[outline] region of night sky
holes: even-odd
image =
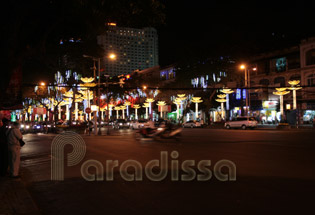
[[[240,61],[245,61],[250,56],[265,51],[298,44],[301,38],[309,36],[315,36],[315,3],[303,1],[296,1],[295,3],[274,1],[258,1],[262,3],[251,2],[246,4],[235,0],[233,4],[222,1],[214,1],[196,0],[188,2],[183,1],[161,0],[165,5],[166,20],[164,25],[156,26],[159,36],[159,62],[162,67],[182,61],[195,60],[201,60],[210,57],[229,56]],[[46,69],[38,62],[32,61],[31,71],[33,75],[24,75],[24,82],[35,82],[47,79],[47,75],[41,71]]]
[[[167,18],[166,25],[158,28],[160,47],[160,65],[167,65],[182,59],[189,59],[222,56],[230,56],[242,60],[251,55],[261,52],[292,45],[297,45],[301,38],[309,36],[315,36],[315,8],[312,2],[297,1],[292,3],[289,1],[253,1],[250,3],[242,3],[238,0],[233,3],[224,3],[224,1],[191,1],[188,3],[181,2],[180,4],[173,1],[165,1]]]

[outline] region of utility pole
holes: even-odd
[[[97,135],[97,116],[96,111],[93,111],[94,117],[94,134]],[[94,80],[96,80],[96,64],[95,66],[96,62],[95,64],[96,59],[94,57],[93,59],[93,63],[94,61],[93,68],[94,76]],[[93,90],[93,104],[96,105],[96,90]]]
[[[98,123],[99,127],[98,131],[98,135],[101,135],[101,120],[100,113],[101,115],[100,108],[100,99],[101,95],[100,94],[100,58],[98,58],[98,115],[99,113],[98,119]]]
[[[110,108],[109,105],[110,100],[109,97],[109,86],[108,81],[109,75],[105,75],[106,79],[106,87],[107,103],[106,117],[107,125],[107,135],[110,135],[110,129],[109,122],[110,124],[109,109]]]
[[[244,116],[248,116],[248,77],[247,72],[248,74],[247,68],[245,68],[245,84],[246,94],[244,95],[246,95],[245,99],[246,107],[245,106],[246,113],[245,111],[246,115]]]

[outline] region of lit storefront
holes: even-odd
[[[263,110],[260,111],[259,116],[262,123],[273,123],[273,124],[280,120],[280,112],[277,112],[278,101],[263,101]]]

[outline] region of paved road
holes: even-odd
[[[51,152],[50,147],[55,135],[25,135],[27,144],[22,151],[22,168],[23,180],[37,205],[44,214],[210,214],[282,214],[286,212],[302,214],[311,209],[313,205],[313,195],[315,191],[315,147],[314,142],[315,132],[311,130],[294,131],[260,130],[184,129],[182,140],[178,142],[172,140],[162,141],[135,141],[131,130],[118,131],[113,136],[82,136],[87,147],[86,155],[80,163],[72,167],[65,167],[65,181],[51,181]],[[123,179],[118,168],[114,169],[114,181],[105,181],[89,182],[83,179],[80,170],[82,163],[90,159],[98,160],[106,168],[106,160],[118,160],[119,164],[130,159],[138,161],[144,167],[150,160],[160,159],[162,150],[168,152],[169,171],[167,177],[163,181],[155,182],[149,180],[143,173],[143,180],[130,182]],[[178,160],[180,166],[186,160],[195,160],[196,165],[201,160],[212,160],[209,168],[213,174],[211,179],[203,182],[196,179],[192,181],[171,181],[171,175],[170,164],[172,160]],[[223,158],[234,162],[237,168],[236,181],[228,181],[222,182],[215,177],[213,169],[215,164]],[[179,159],[171,159],[170,155],[172,151],[178,151]],[[72,147],[68,144],[65,148],[66,154],[72,151]],[[227,173],[227,168],[223,168],[222,172]],[[89,172],[93,174],[95,170],[91,168]],[[179,176],[187,173],[180,171]],[[195,172],[199,175],[198,169],[194,168]],[[159,173],[159,169],[154,169],[155,173]],[[132,174],[132,168],[127,171]]]

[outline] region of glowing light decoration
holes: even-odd
[[[175,103],[177,108],[176,111],[176,117],[178,121],[179,118],[179,106],[181,105],[182,101],[181,99],[177,98],[173,101],[174,105]]]
[[[140,107],[140,105],[136,104],[134,104],[132,108],[136,109],[135,110],[135,119],[138,120],[137,108],[138,110]]]
[[[120,108],[119,106],[115,106],[114,110],[116,110],[116,117],[118,120],[119,116],[119,112]]]
[[[221,116],[222,120],[225,120],[225,116],[224,103],[228,100],[224,99],[226,98],[226,94],[220,94],[216,96],[219,98],[215,99],[217,102],[221,103]]]
[[[150,98],[147,98],[146,101],[146,103],[149,103],[149,113],[151,116],[152,112],[152,102],[154,102],[154,99]]]
[[[276,95],[280,96],[280,106],[281,120],[283,119],[284,113],[283,100],[283,96],[291,92],[287,91],[286,92],[286,88],[276,88],[277,91],[273,92],[274,95]]]
[[[236,92],[236,99],[239,100],[241,99],[241,89],[237,89]]]
[[[82,76],[81,81],[85,83],[90,83],[94,81],[94,78],[92,77],[83,77]]]
[[[112,108],[115,106],[112,104],[107,105],[109,106],[109,120],[111,118],[112,114]]]
[[[200,99],[202,98],[200,97],[192,97],[191,102],[195,103],[195,113],[196,121],[199,117],[198,111],[199,113],[198,108],[198,103],[200,103],[204,101]]]
[[[121,105],[120,108],[121,111],[122,109],[122,116],[124,120],[125,118],[125,114],[126,106],[125,105]]]
[[[127,118],[129,118],[129,107],[131,104],[131,102],[127,101],[125,103],[127,115]]]
[[[148,109],[150,106],[150,104],[148,103],[144,103],[142,107],[146,108],[146,117],[144,118],[148,119]]]
[[[229,110],[229,94],[234,93],[234,91],[228,88],[224,88],[220,90],[220,91],[226,95],[226,110]]]
[[[158,101],[157,105],[160,107],[160,118],[163,118],[163,108],[166,104],[165,101]]]
[[[287,82],[292,86],[287,89],[292,90],[293,94],[293,110],[296,110],[297,108],[297,102],[296,95],[296,91],[301,89],[303,88],[299,86],[300,81],[298,80],[294,80]]]
[[[181,100],[180,101],[181,111],[181,116],[183,112],[183,105],[184,101],[188,98],[184,96],[187,96],[184,94],[177,94],[177,99]]]

